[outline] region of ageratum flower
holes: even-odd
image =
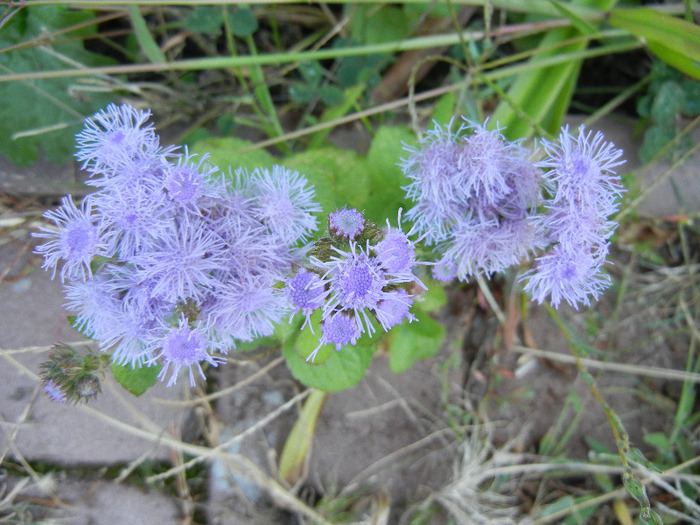
[[[193,161],[197,154],[190,154],[185,146],[185,153],[180,158],[176,165],[170,165],[166,168],[163,187],[169,199],[175,203],[185,207],[194,213],[200,213],[199,205],[203,204],[202,200],[207,198],[216,199],[222,196],[223,185],[213,180],[213,175],[219,171],[218,167],[207,164],[208,154],[201,155],[197,162]]]
[[[252,173],[249,183],[249,190],[255,202],[255,207],[259,220],[281,239],[282,243],[288,245],[306,241],[312,232],[319,229],[314,214],[321,211],[320,205],[314,201],[315,194],[305,177],[280,165],[274,165],[271,171],[265,168],[258,168]]]
[[[204,330],[197,326],[191,327],[185,316],[181,315],[176,326],[171,327],[162,338],[152,341],[151,345],[154,352],[158,351],[151,360],[152,364],[159,360],[164,364],[158,376],[162,382],[172,364],[173,370],[167,386],[171,386],[176,383],[178,373],[180,369],[187,368],[191,387],[195,387],[193,367],[199,372],[200,377],[205,378],[201,363],[207,363],[215,368],[220,363],[224,362],[223,358],[214,356],[210,353],[212,349],[212,343],[208,338]]]
[[[100,227],[98,214],[94,211],[92,201],[88,198],[84,199],[80,207],[76,207],[72,197],[68,195],[62,199],[62,204],[58,209],[45,212],[43,217],[54,222],[57,230],[51,229],[41,226],[40,233],[33,233],[34,237],[50,239],[36,248],[35,252],[45,257],[42,269],[52,270],[52,278],[55,277],[57,267],[62,260],[63,264],[60,274],[62,283],[67,279],[83,280],[92,274],[91,263],[96,256],[107,256],[107,247],[104,240],[104,233]]]
[[[410,182],[405,188],[407,197],[414,201],[414,205],[405,216],[414,222],[414,228],[424,235],[428,244],[432,244],[440,262],[437,278],[446,279],[453,273],[461,280],[466,280],[475,275],[496,273],[519,262],[539,244],[536,225],[533,221],[540,193],[540,174],[529,158],[529,152],[519,144],[510,142],[497,130],[489,130],[482,126],[466,122],[455,131],[452,122],[445,128],[437,125],[416,148],[406,148],[410,155],[400,165]]]
[[[534,268],[522,276],[522,280],[528,281],[524,289],[540,303],[549,298],[554,307],[558,307],[562,300],[577,308],[579,304],[590,305],[590,297],[597,299],[600,293],[611,284],[609,277],[601,273],[610,247],[608,240],[617,225],[608,217],[618,210],[622,188],[614,168],[622,164],[622,151],[609,142],[604,142],[604,135],[599,132],[594,135],[582,125],[575,136],[570,133],[568,127],[563,128],[557,142],[542,141],[547,157],[537,165],[548,170],[545,176],[551,197],[544,202],[545,212],[537,221],[543,235],[551,244],[550,250],[536,259]]]
[[[76,159],[83,162],[83,168],[106,179],[114,175],[118,170],[127,166],[136,160],[158,157],[173,149],[161,149],[158,136],[152,124],[146,124],[150,116],[150,110],[140,111],[127,104],[119,106],[112,104],[85,121],[85,129],[76,136],[78,147]]]
[[[38,236],[49,240],[36,249],[45,257],[44,268],[55,271],[62,262],[61,277],[65,282],[66,306],[76,315],[74,326],[97,341],[100,350],[110,352],[112,361],[137,367],[159,362],[164,365],[160,380],[172,371],[168,384],[173,385],[180,369],[187,368],[192,382],[195,368],[202,374],[204,364],[216,365],[220,360],[213,353],[225,353],[238,342],[272,334],[276,324],[289,315],[290,304],[280,285],[307,253],[306,239],[318,228],[314,213],[321,210],[305,177],[282,166],[255,169],[250,176],[245,169],[234,170],[234,177],[215,176],[219,168],[207,164],[207,154],[199,157],[186,151],[176,159],[173,148],[162,148],[153,126],[147,123],[149,112],[128,107],[111,105],[88,120],[79,136],[77,157],[92,174],[88,183],[98,189],[78,208],[68,196],[58,210],[44,214],[57,225],[55,229],[42,228]]]
[[[350,209],[344,206],[341,210],[337,210],[328,215],[328,228],[330,233],[341,238],[345,238],[349,240],[354,240],[364,231],[365,221],[364,216],[354,208]]]
[[[425,288],[414,272],[417,265],[415,243],[408,238],[413,232],[405,233],[400,229],[401,215],[399,211],[399,228],[393,229],[387,220],[387,228],[383,231],[365,223],[363,217],[361,224],[368,228],[355,233],[358,237],[369,236],[362,246],[353,240],[345,241],[343,235],[334,234],[317,242],[317,256],[310,257],[306,268],[302,268],[290,279],[286,280],[286,293],[295,312],[301,312],[306,318],[303,327],[310,323],[312,312],[321,310],[321,334],[318,347],[307,357],[307,361],[313,361],[321,347],[333,343],[338,351],[346,344],[354,345],[364,332],[371,337],[376,331],[375,320],[385,331],[407,319],[410,323],[416,319],[409,311],[413,298],[402,288],[414,283]],[[358,212],[352,208],[346,216],[353,217]]]

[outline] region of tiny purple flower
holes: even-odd
[[[293,277],[286,280],[285,289],[294,310],[291,316],[300,311],[305,317],[305,321],[301,328],[302,330],[308,324],[313,334],[310,322],[310,317],[314,310],[322,307],[328,294],[326,287],[326,283],[315,273],[302,268]]]
[[[590,306],[590,296],[597,300],[601,292],[611,284],[610,278],[601,272],[604,257],[590,251],[581,249],[574,251],[568,250],[562,244],[557,244],[547,253],[537,258],[534,269],[523,275],[523,279],[530,279],[523,289],[541,304],[548,297],[556,309],[563,299],[572,306],[577,307],[579,303]]]
[[[403,289],[400,288],[386,293],[384,297],[378,304],[375,312],[376,316],[382,327],[386,331],[390,330],[393,326],[400,324],[404,319],[408,319],[409,323],[417,319],[409,311],[413,302],[411,296]]]
[[[200,202],[203,197],[218,198],[221,194],[219,189],[212,179],[212,175],[217,172],[219,168],[206,164],[208,154],[202,155],[196,164],[192,159],[197,155],[191,154],[185,149],[184,155],[180,159],[177,165],[170,165],[166,172],[164,187],[170,199],[178,204],[196,209],[196,205]]]
[[[334,211],[328,215],[328,227],[330,232],[339,237],[354,240],[363,232],[365,223],[363,215],[354,208],[349,209],[343,206],[343,209]]]
[[[84,199],[80,208],[76,207],[70,195],[62,198],[62,204],[58,209],[45,212],[43,216],[48,219],[53,221],[58,228],[58,232],[45,227],[40,227],[40,233],[33,233],[34,237],[50,239],[36,248],[35,252],[44,256],[43,270],[53,269],[52,278],[55,277],[56,269],[60,260],[64,261],[60,274],[62,283],[66,278],[83,279],[92,274],[91,263],[94,257],[99,255],[106,256],[106,247],[101,237],[102,232],[96,223],[97,218],[93,210],[92,201],[88,198]]]
[[[176,383],[179,371],[183,368],[188,369],[191,388],[195,386],[193,367],[197,369],[201,378],[205,379],[204,373],[202,369],[202,363],[207,363],[215,367],[225,359],[211,355],[209,349],[212,344],[204,330],[198,327],[190,327],[186,318],[182,315],[179,320],[178,325],[171,328],[161,339],[154,342],[153,347],[160,348],[160,352],[154,356],[151,362],[162,360],[163,366],[157,378],[163,381],[171,365],[173,366],[172,374],[167,384],[168,388]]]
[[[150,279],[154,280],[153,293],[169,301],[184,300],[188,298],[200,298],[212,284],[212,272],[220,268],[225,258],[222,242],[206,227],[204,221],[195,217],[181,217],[180,225],[175,225],[167,231],[162,232],[157,244],[149,249],[134,256],[132,261],[143,280]]]
[[[77,160],[82,161],[84,167],[96,173],[106,171],[112,172],[138,158],[149,157],[162,153],[159,144],[159,140],[152,125],[146,123],[150,116],[150,111],[140,111],[127,104],[119,106],[110,103],[106,109],[85,120],[85,128],[76,137],[79,146],[76,155]]]
[[[435,279],[442,282],[447,282],[451,281],[456,277],[458,268],[454,260],[444,255],[440,260],[435,263],[432,268],[432,274]]]
[[[348,344],[355,345],[358,339],[361,335],[361,331],[356,321],[355,317],[347,313],[339,312],[324,320],[321,326],[322,331],[322,335],[319,341],[319,344],[313,352],[307,357],[306,362],[313,362],[317,354],[321,347],[327,344],[334,344],[337,352],[341,350],[342,346]]]
[[[255,200],[258,215],[261,221],[288,246],[307,239],[313,231],[318,229],[317,220],[313,214],[321,211],[320,205],[314,200],[315,194],[313,187],[308,185],[307,178],[280,165],[274,165],[271,172],[265,168],[258,168],[252,174],[249,185],[252,194]]]
[[[212,298],[204,303],[200,317],[207,319],[208,327],[216,333],[222,343],[233,344],[233,339],[244,341],[250,341],[259,337],[272,335],[275,327],[289,312],[289,306],[283,291],[274,286],[275,282],[268,277],[261,276],[242,277],[226,282],[215,291]]]

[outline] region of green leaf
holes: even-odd
[[[624,476],[623,483],[627,491],[634,500],[638,503],[643,506],[648,504],[649,502],[646,490],[643,484],[634,478],[628,476]]]
[[[425,359],[433,356],[438,351],[445,336],[445,328],[440,324],[427,315],[416,312],[417,321],[410,323],[405,322],[392,328],[390,348],[390,367],[393,373],[401,373],[407,371],[416,359]]]
[[[367,155],[367,168],[370,179],[369,184],[369,191],[370,197],[365,206],[365,217],[381,225],[389,218],[393,222],[399,208],[407,209],[411,203],[407,199],[402,188],[409,182],[398,165],[401,157],[405,157],[409,154],[403,149],[405,145],[413,145],[417,141],[414,135],[406,126],[397,126],[393,127],[383,126],[377,130]]]
[[[129,8],[129,13],[133,29],[139,46],[151,63],[163,63],[167,62],[167,58],[153,38],[148,27],[146,22],[137,5],[131,5]]]
[[[650,117],[656,124],[668,126],[673,126],[684,104],[685,93],[680,84],[673,80],[668,80],[661,85],[653,100],[650,110]]]
[[[258,22],[250,7],[238,7],[229,15],[231,30],[235,36],[244,37],[252,35],[258,28]]]
[[[371,5],[357,5],[350,25],[350,32],[352,40],[365,44],[371,44],[400,41],[407,36],[410,27],[407,23],[406,14],[401,8],[392,6],[379,6]]]
[[[582,34],[593,35],[598,33],[598,29],[577,15],[561,3],[555,0],[549,0],[556,9],[564,16],[569,19],[574,27]]]
[[[669,126],[653,125],[646,130],[642,144],[639,151],[640,160],[645,164],[651,161],[667,144],[673,140],[676,134],[675,129]]]
[[[137,368],[133,368],[129,365],[119,365],[112,362],[111,369],[116,380],[128,391],[135,396],[140,396],[155,384],[159,373],[162,367],[159,363],[150,367],[144,366]]]
[[[681,83],[681,87],[684,92],[684,104],[681,110],[684,115],[691,116],[695,116],[700,114],[700,84],[698,81],[688,80],[683,80]]]
[[[659,11],[646,8],[618,8],[611,12],[609,22],[612,26],[624,29],[646,41],[648,49],[665,62],[695,79],[700,79],[700,27],[694,24]]]
[[[306,175],[308,179],[315,187],[316,199],[321,205],[325,214],[347,205],[361,209],[367,197],[368,187],[368,175],[366,165],[366,160],[353,151],[339,149],[332,147],[320,147],[290,156],[285,159],[285,166],[295,169]]]
[[[313,363],[304,361],[318,345],[320,330],[319,321],[320,311],[313,317],[314,335],[307,326],[295,339],[291,338],[284,342],[282,350],[290,370],[296,379],[308,386],[325,391],[338,391],[348,389],[360,381],[364,375],[371,361],[372,356],[376,349],[375,343],[365,335],[358,342],[355,346],[343,346],[340,351],[336,351],[334,345],[325,345],[319,351]]]
[[[222,15],[220,11],[209,6],[198,6],[191,11],[185,19],[183,23],[186,28],[193,32],[208,35],[214,35],[218,33],[223,23]]]
[[[433,112],[433,121],[434,121],[443,126],[448,124],[455,114],[456,106],[456,95],[453,93],[447,93],[438,99]]]
[[[292,428],[281,453],[279,461],[279,477],[287,482],[290,486],[294,486],[301,477],[314,434],[316,424],[327,395],[325,391],[315,390],[309,396],[305,402],[297,420]]]
[[[423,294],[418,296],[414,302],[414,307],[422,312],[429,313],[437,310],[446,304],[447,298],[444,287],[444,284],[434,279],[428,275],[429,276],[421,276],[421,280],[429,289]]]
[[[671,451],[671,443],[668,437],[664,433],[658,432],[645,434],[643,437],[644,442],[655,447],[657,449],[662,453],[667,453]]]
[[[208,162],[217,166],[222,172],[227,174],[230,166],[232,173],[236,169],[240,167],[252,170],[258,167],[271,167],[278,160],[264,149],[256,149],[248,151],[242,153],[240,150],[251,147],[254,143],[233,137],[227,137],[225,138],[209,138],[199,141],[192,145],[189,151],[202,155],[206,153],[210,154]]]
[[[89,79],[64,78],[0,83],[0,142],[0,154],[18,165],[29,165],[35,162],[40,152],[51,162],[64,165],[72,159],[74,148],[74,136],[82,128],[84,117],[92,114],[113,100],[113,94],[95,91]],[[96,35],[96,25],[90,25],[95,13],[85,10],[77,11],[61,6],[28,6],[6,21],[0,32],[0,49],[30,42],[52,32],[65,31],[59,42],[42,41],[42,45],[23,47],[0,53],[0,68],[6,73],[25,73],[56,69],[56,53],[78,63],[87,72],[91,67],[115,63],[111,59],[86,51],[83,46],[83,39]]]

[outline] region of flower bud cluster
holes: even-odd
[[[80,355],[75,349],[64,344],[57,344],[52,347],[47,361],[41,364],[41,376],[44,387],[44,392],[53,400],[60,403],[69,402],[75,403],[88,401],[95,398],[101,391],[101,384],[100,379],[109,365],[109,357],[91,352],[84,356]]]
[[[376,322],[385,332],[406,319],[410,322],[416,319],[410,312],[414,297],[406,290],[413,283],[426,288],[414,273],[417,266],[415,244],[420,238],[412,242],[409,238],[414,232],[404,233],[401,229],[401,211],[398,217],[398,228],[392,228],[387,220],[387,228],[380,228],[369,222],[357,210],[343,208],[330,214],[328,218],[328,235],[318,240],[307,265],[302,267],[286,281],[285,290],[294,309],[305,317],[303,328],[308,324],[311,330],[311,315],[316,311],[321,311],[321,333],[318,345],[306,360],[313,362],[320,348],[327,344],[335,345],[337,351],[344,345],[354,345],[363,334],[371,335],[376,332]]]
[[[44,257],[43,267],[55,274],[60,263],[68,308],[76,314],[75,327],[98,342],[101,350],[111,352],[113,361],[134,367],[162,363],[161,380],[172,370],[168,385],[175,383],[179,369],[189,370],[190,384],[194,384],[193,368],[203,376],[202,363],[215,366],[235,343],[271,334],[276,323],[288,315],[289,307],[282,291],[274,285],[286,278],[305,253],[304,244],[318,227],[314,213],[321,211],[306,178],[281,166],[238,171],[226,177],[207,158],[161,146],[154,128],[147,123],[150,114],[127,105],[111,105],[88,120],[79,136],[77,157],[91,176],[86,183],[97,188],[78,205],[67,195],[59,208],[44,213],[54,227],[42,227],[36,236],[46,241],[35,250]]]

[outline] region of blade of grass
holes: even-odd
[[[241,56],[228,56],[208,57],[150,64],[132,64],[94,68],[90,69],[89,73],[116,74],[168,71],[190,71],[210,69],[240,68],[270,65],[278,65],[305,61],[324,60],[376,54],[391,54],[401,51],[449,46],[460,42],[460,35],[455,32],[443,35],[420,36],[392,42],[351,46],[340,48],[326,48],[308,51],[281,52]],[[74,77],[86,75],[86,70],[63,70],[40,71],[18,75],[9,74],[0,76],[0,82],[28,79]],[[466,31],[463,37],[479,40],[485,39],[485,33],[481,31]],[[514,31],[521,32],[526,29],[521,25],[517,27],[504,28],[501,34],[507,34]],[[600,38],[616,36],[620,34],[620,29],[615,31],[601,34]],[[548,59],[558,63],[557,56],[552,56]],[[539,65],[547,63],[543,61]]]
[[[700,27],[687,21],[648,8],[634,9],[626,9],[620,8],[612,11],[610,15],[609,22],[612,26],[624,29],[644,40],[649,50],[665,62],[694,78],[700,80]]]
[[[575,41],[556,51],[550,49],[582,35],[592,36],[590,22],[584,23],[573,11],[571,7],[583,5],[584,0],[574,2],[562,11],[553,2],[553,7],[570,18],[572,26],[550,29],[537,46],[543,50],[529,60],[535,66],[540,66],[529,74],[519,76],[507,92],[508,98],[497,106],[490,121],[490,127],[505,127],[504,134],[510,139],[517,139],[531,136],[533,129],[528,120],[533,122],[553,135],[558,130],[567,111],[582,61],[576,60],[554,66],[545,66],[541,61],[559,53],[583,51],[588,43]],[[593,7],[605,11],[614,4],[614,0],[598,0],[591,2]],[[524,114],[527,119],[520,118]],[[582,27],[583,31],[577,28]]]
[[[136,39],[139,45],[146,56],[152,63],[167,63],[167,58],[153,38],[145,20],[138,6],[132,4],[129,8],[129,14]]]

